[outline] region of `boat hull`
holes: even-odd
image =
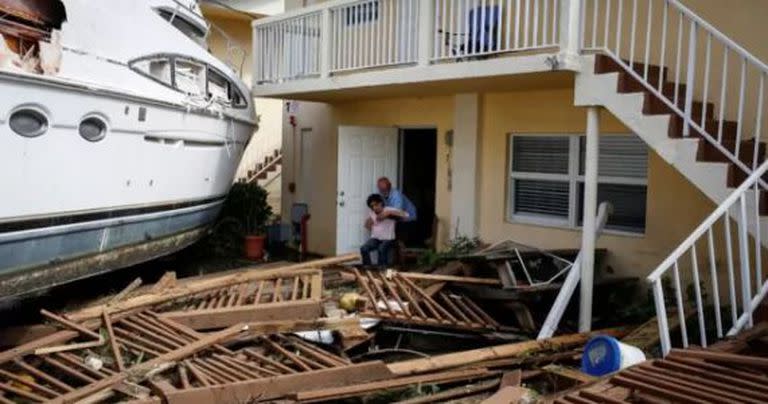
[[[0,201],[0,299],[24,294],[169,254],[197,240],[214,221],[231,186],[242,154],[254,131],[254,123],[215,114],[192,111],[176,105],[130,96],[19,76],[0,74],[0,151]],[[49,122],[45,134],[30,139],[12,131],[9,122],[11,114],[21,108],[33,108],[43,112]],[[78,128],[82,119],[95,114],[109,123],[105,139],[93,143],[81,137]]]

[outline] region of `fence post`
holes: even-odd
[[[331,16],[332,16],[330,8],[324,8],[321,15],[320,32],[320,78],[326,78],[330,77],[333,44],[331,25],[332,25]]]
[[[581,38],[582,29],[581,12],[583,0],[560,0],[560,36],[560,51],[568,56],[579,55],[581,48]]]
[[[417,58],[419,66],[428,66],[432,57],[431,52],[433,47],[434,33],[434,26],[435,0],[419,0],[418,17],[418,56]]]

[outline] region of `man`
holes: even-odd
[[[410,239],[413,232],[413,228],[416,224],[417,218],[417,209],[410,199],[397,189],[393,189],[391,181],[386,177],[382,177],[377,180],[377,190],[383,199],[386,207],[392,208],[396,210],[407,212],[407,217],[400,217],[392,216],[397,222],[396,226],[397,240],[401,242],[400,247],[404,247]],[[371,224],[370,217],[366,223],[366,227],[370,228]]]

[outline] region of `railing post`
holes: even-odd
[[[326,78],[330,77],[333,44],[331,25],[332,25],[330,8],[322,9],[320,29],[320,78]]]
[[[739,249],[741,257],[739,259],[741,268],[742,302],[743,315],[747,315],[746,329],[753,327],[751,282],[749,248],[749,240],[745,193],[743,193],[739,199],[739,220],[738,224],[739,238]]]
[[[252,85],[254,87],[264,80],[264,70],[262,50],[262,33],[255,21],[252,24],[252,75]]]
[[[697,25],[695,21],[691,21],[690,30],[688,60],[687,67],[688,65],[686,83],[686,97],[684,107],[684,122],[683,137],[689,137],[691,127],[690,122],[693,120],[692,113],[695,79],[696,52],[697,42]]]
[[[581,50],[581,39],[582,29],[581,12],[583,0],[561,0],[560,3],[560,48],[561,52],[567,56],[574,56],[579,54]]]
[[[667,314],[664,296],[661,280],[659,279],[653,281],[653,288],[654,300],[656,308],[657,318],[662,355],[665,358],[670,351],[671,347],[669,328],[667,318]]]
[[[594,268],[594,255],[596,239],[596,221],[595,216],[597,208],[597,191],[599,148],[599,128],[600,111],[599,107],[591,106],[587,108],[587,121],[585,161],[585,166],[582,239],[581,250],[582,257],[581,266],[581,278],[579,324],[579,332],[591,332]]]
[[[432,57],[431,52],[434,44],[433,43],[435,37],[434,33],[434,29],[435,0],[419,0],[418,17],[418,53],[417,60],[419,66],[428,66]]]

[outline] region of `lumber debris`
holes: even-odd
[[[141,286],[143,282],[141,278],[135,278],[131,283],[118,293],[111,298],[106,304],[107,306],[111,306],[123,300],[130,294]]]
[[[666,359],[648,361],[621,371],[609,377],[605,382],[582,387],[554,399],[554,403],[593,402],[718,402],[764,402],[768,394],[768,365],[767,358],[719,352],[711,350],[687,349],[689,350],[674,350]]]
[[[625,329],[610,329],[589,333],[577,334],[554,337],[546,340],[534,340],[497,346],[489,348],[483,348],[440,355],[431,357],[400,362],[389,365],[391,371],[398,375],[409,375],[459,367],[490,360],[501,359],[525,355],[530,355],[552,350],[564,349],[585,344],[592,337],[598,335],[608,335],[616,337],[620,337],[626,334]]]
[[[212,278],[205,278],[199,281],[185,282],[175,288],[158,293],[148,293],[133,297],[108,307],[111,313],[117,313],[149,307],[194,294],[244,283],[269,279],[282,275],[292,275],[297,276],[310,274],[316,272],[316,268],[321,269],[328,266],[359,260],[359,254],[349,254],[341,256],[284,266],[271,269],[240,272]],[[69,319],[80,321],[100,317],[105,305],[96,305],[68,314]]]
[[[361,311],[361,315],[405,323],[432,326],[454,328],[465,330],[486,331],[500,328],[500,324],[493,319],[469,298],[456,294],[439,291],[434,296],[430,296],[425,290],[415,284],[410,278],[399,272],[388,272],[386,275],[380,272],[354,270],[358,282],[367,299],[365,304]]]
[[[243,322],[273,321],[283,319],[316,319],[322,314],[322,272],[318,270],[304,270],[295,274],[276,274],[270,277],[209,290],[180,297],[152,307],[154,311],[161,313],[163,317],[174,320],[196,330],[202,330],[220,328]]]

